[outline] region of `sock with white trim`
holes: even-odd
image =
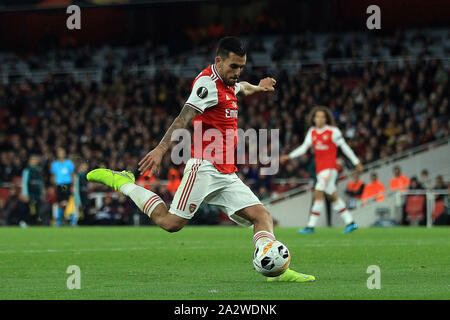
[[[314,200],[313,207],[312,205],[311,212],[307,226],[307,227],[312,228],[314,228],[317,223],[318,219],[319,219],[320,215],[324,208],[324,201],[322,200]]]
[[[256,248],[257,248],[263,244],[268,242],[276,240],[274,234],[271,233],[263,230],[264,231],[259,231],[254,234],[253,240]]]
[[[158,195],[153,192],[133,183],[126,183],[121,186],[119,190],[122,194],[130,197],[131,199],[137,206],[141,211],[150,217],[153,211],[159,204],[164,202]]]
[[[339,214],[342,219],[343,219],[345,224],[347,225],[353,223],[353,219],[351,213],[348,211],[344,202],[341,198],[339,198],[334,202],[332,204],[332,209]]]

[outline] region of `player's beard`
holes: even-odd
[[[228,81],[227,81],[226,85],[229,86],[233,86],[238,82],[238,78],[232,78]]]

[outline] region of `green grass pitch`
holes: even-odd
[[[295,228],[276,228],[275,233],[278,239],[287,245],[292,255],[291,268],[300,272],[316,275],[317,281],[310,283],[269,283],[253,269],[251,258],[254,250],[252,239],[252,228],[226,227],[187,226],[179,232],[171,234],[156,227],[72,227],[55,228],[35,227],[26,229],[7,227],[0,229],[0,300],[9,299],[146,299],[159,300],[234,299],[267,300],[330,299],[450,299],[450,228],[399,227],[395,228],[362,228],[344,236],[340,228],[318,228],[315,234],[299,235]],[[66,283],[70,274],[66,273],[69,265],[78,265],[81,271],[81,290],[68,290]],[[371,274],[366,273],[369,265],[378,265],[381,273],[381,289],[367,289],[367,280]]]

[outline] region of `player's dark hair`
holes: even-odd
[[[328,107],[317,105],[319,106],[316,106],[312,109],[307,117],[307,121],[310,125],[314,125],[313,118],[314,120],[315,114],[319,111],[321,111],[325,113],[326,119],[326,124],[332,126],[336,126],[336,123],[333,115],[331,111]]]
[[[231,52],[241,57],[242,57],[246,54],[246,50],[244,45],[241,39],[236,37],[228,36],[230,37],[225,37],[220,40],[217,47],[216,55],[221,57],[225,59],[228,57],[230,52]]]

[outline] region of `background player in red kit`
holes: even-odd
[[[237,127],[238,105],[236,96],[247,96],[257,93],[274,91],[275,80],[271,78],[262,79],[257,86],[244,82],[238,82],[240,74],[246,63],[246,51],[241,40],[234,37],[226,37],[219,42],[214,64],[203,70],[194,80],[190,95],[180,113],[169,128],[157,147],[148,153],[139,163],[139,171],[143,173],[150,169],[150,175],[158,172],[164,154],[170,149],[172,132],[177,129],[187,128],[190,121],[193,121],[194,131],[191,158],[187,161],[182,180],[169,209],[158,195],[135,184],[133,174],[125,171],[119,172],[106,169],[95,169],[88,174],[88,180],[103,183],[130,197],[140,209],[152,219],[158,226],[170,232],[180,231],[193,216],[203,201],[221,207],[233,221],[244,226],[253,226],[254,232],[253,240],[256,248],[275,240],[272,217],[247,185],[243,183],[236,174],[237,169],[235,165],[234,156],[237,143]],[[266,279],[270,281],[292,281],[299,282],[314,281],[315,277],[303,274],[288,269],[281,276]]]
[[[359,172],[362,172],[363,168],[361,163],[352,150],[345,141],[340,130],[335,126],[335,122],[331,112],[327,107],[321,106],[317,106],[310,112],[309,121],[315,123],[308,131],[303,144],[298,147],[288,154],[280,157],[281,162],[301,156],[313,145],[315,153],[315,157],[317,180],[314,193],[314,200],[310,216],[307,227],[299,232],[302,233],[313,233],[316,224],[325,207],[324,200],[324,196],[326,193],[332,202],[331,208],[339,214],[346,224],[345,233],[351,232],[357,228],[357,224],[353,220],[351,214],[347,209],[343,200],[337,196],[336,185],[338,173],[337,158],[337,148],[340,147],[342,151],[350,160]]]

